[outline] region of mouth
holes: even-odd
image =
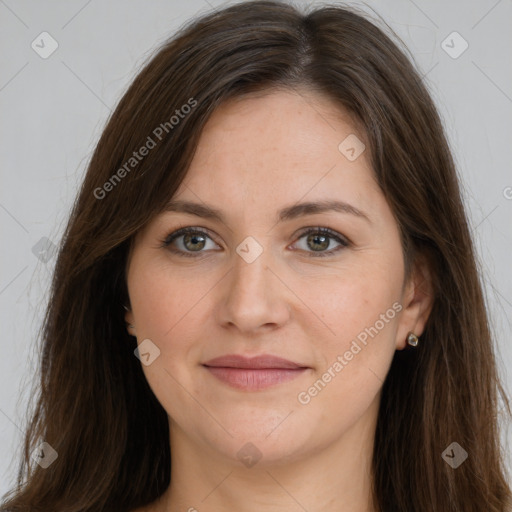
[[[290,381],[307,372],[310,368],[288,360],[274,356],[264,355],[248,358],[240,355],[232,354],[207,361],[203,365],[215,378],[236,389],[248,391],[258,391]]]

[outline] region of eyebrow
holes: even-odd
[[[363,219],[371,224],[371,221],[365,213],[353,206],[343,201],[331,200],[320,200],[322,201],[306,202],[292,205],[284,208],[278,212],[277,218],[279,222],[288,221],[304,216],[333,211],[341,213],[350,214]],[[225,223],[222,211],[208,205],[182,200],[171,200],[167,204],[163,211],[170,212],[178,212],[190,214],[200,217],[219,221]]]

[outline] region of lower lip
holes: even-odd
[[[247,369],[223,367],[211,367],[205,366],[207,370],[220,380],[235,388],[248,391],[258,391],[279,384],[293,380],[303,374],[309,368],[285,369]]]

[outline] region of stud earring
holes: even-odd
[[[407,342],[409,346],[415,347],[417,346],[419,342],[419,338],[414,333],[410,332],[407,337]]]

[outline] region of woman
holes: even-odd
[[[510,509],[510,495],[500,446],[497,413],[498,391],[511,412],[497,373],[480,278],[452,157],[434,104],[414,67],[384,32],[351,8],[323,7],[304,14],[284,3],[262,1],[237,4],[189,23],[157,53],[136,78],[111,117],[96,148],[69,221],[57,263],[44,329],[41,394],[27,437],[18,488],[6,500],[1,511],[131,511],[144,512],[244,510],[502,512]]]

